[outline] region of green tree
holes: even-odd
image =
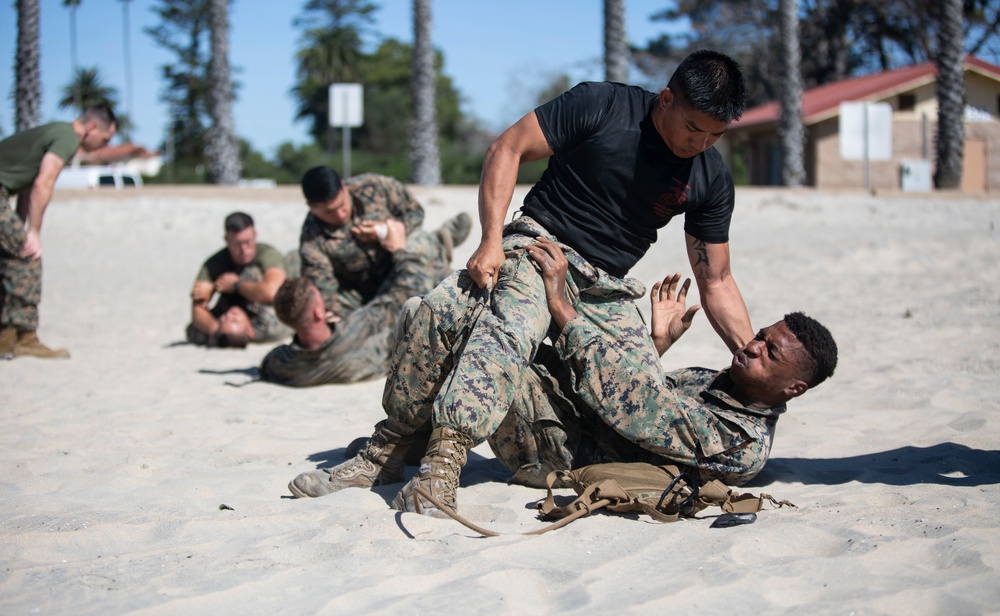
[[[300,50],[296,53],[297,67],[296,82],[292,89],[292,95],[299,101],[296,119],[310,121],[310,134],[319,142],[331,148],[330,139],[328,89],[331,84],[363,81],[363,35],[374,18],[373,14],[377,7],[366,0],[311,0],[305,4],[303,15],[295,20],[295,25],[304,29]]]
[[[71,82],[62,88],[63,95],[58,104],[60,109],[72,108],[76,113],[81,113],[87,108],[97,104],[106,103],[113,108],[117,106],[117,89],[103,83],[97,67],[89,68],[80,67],[75,69]]]
[[[21,131],[36,126],[40,119],[41,95],[39,25],[39,0],[17,0],[17,36],[15,66],[15,131]]]
[[[153,10],[160,16],[161,24],[145,30],[155,42],[177,56],[176,62],[161,67],[164,86],[160,97],[168,106],[168,133],[164,145],[170,164],[165,171],[168,177],[190,179],[203,177],[205,134],[208,111],[206,74],[208,62],[205,41],[208,31],[208,5],[206,0],[161,0]]]

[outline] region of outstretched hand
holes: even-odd
[[[661,355],[689,329],[695,315],[700,309],[700,305],[696,305],[686,308],[686,298],[691,282],[690,278],[684,280],[683,284],[679,285],[681,278],[681,273],[675,273],[654,284],[650,294],[652,315],[651,320],[652,338],[657,351]]]
[[[534,244],[526,245],[525,249],[534,261],[540,265],[546,297],[547,305],[556,325],[562,329],[568,321],[578,314],[566,296],[566,280],[568,268],[568,263],[561,248],[555,242],[543,237],[539,237]]]

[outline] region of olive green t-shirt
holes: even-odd
[[[0,141],[0,184],[4,185],[11,193],[17,193],[31,186],[39,172],[42,159],[47,152],[51,152],[67,163],[72,159],[80,145],[81,140],[74,130],[72,123],[56,122],[18,132]]]
[[[239,273],[243,268],[237,267],[230,254],[228,248],[224,248],[213,255],[204,263],[197,276],[195,281],[214,281],[224,273],[229,272]],[[257,265],[262,273],[271,268],[279,268],[284,270],[284,259],[278,250],[266,244],[258,243],[256,256],[248,265]]]

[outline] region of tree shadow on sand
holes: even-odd
[[[976,486],[1000,483],[1000,451],[976,449],[950,442],[926,447],[909,446],[887,451],[850,457],[814,459],[808,458],[773,458],[768,461],[763,471],[746,486],[753,487],[765,486],[778,481],[811,484],[839,485],[853,481],[894,485],[935,484],[954,486]]]

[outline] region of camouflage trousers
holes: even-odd
[[[250,302],[238,294],[221,293],[215,304],[211,309],[211,313],[217,318],[234,306],[243,309],[247,314],[254,332],[253,343],[275,342],[291,334],[291,329],[280,322],[270,306],[254,302]],[[186,329],[186,339],[190,342],[197,345],[208,345],[210,340],[209,335],[195,328],[193,324],[189,324]],[[240,275],[240,281],[255,282],[263,281],[263,271],[257,265],[251,265],[244,268]]]
[[[545,488],[547,475],[553,470],[570,470],[593,464],[612,462],[647,462],[655,464],[677,463],[645,449],[621,436],[567,388],[571,383],[570,371],[560,361],[554,349],[545,345],[524,375],[522,388],[497,429],[487,440],[496,457],[512,474],[510,483]]]
[[[41,284],[42,272],[40,259],[27,259],[20,256],[26,235],[26,230],[19,216],[10,205],[7,189],[0,186],[0,326],[33,331],[38,329],[38,305],[41,299]]]
[[[416,428],[431,420],[435,426],[448,426],[469,435],[478,444],[495,432],[523,388],[528,367],[549,331],[551,321],[539,268],[523,248],[539,236],[551,237],[542,227],[528,217],[520,217],[505,228],[504,248],[507,256],[492,292],[478,288],[465,269],[450,275],[402,319],[383,397],[383,406],[388,416]],[[562,246],[570,265],[567,275],[567,292],[579,315],[596,325],[603,336],[634,357],[648,370],[662,372],[657,354],[634,300],[646,294],[643,285],[634,279],[618,279],[592,266],[572,249]]]
[[[419,304],[419,297],[425,295],[441,282],[448,272],[444,245],[436,234],[416,230],[408,236],[405,249],[394,254],[391,275],[383,284],[378,295],[363,306],[347,314],[335,328],[329,340],[316,350],[306,350],[295,344],[278,346],[265,357],[259,369],[263,380],[296,387],[355,382],[384,377],[387,371],[401,314],[410,314],[412,305]]]

